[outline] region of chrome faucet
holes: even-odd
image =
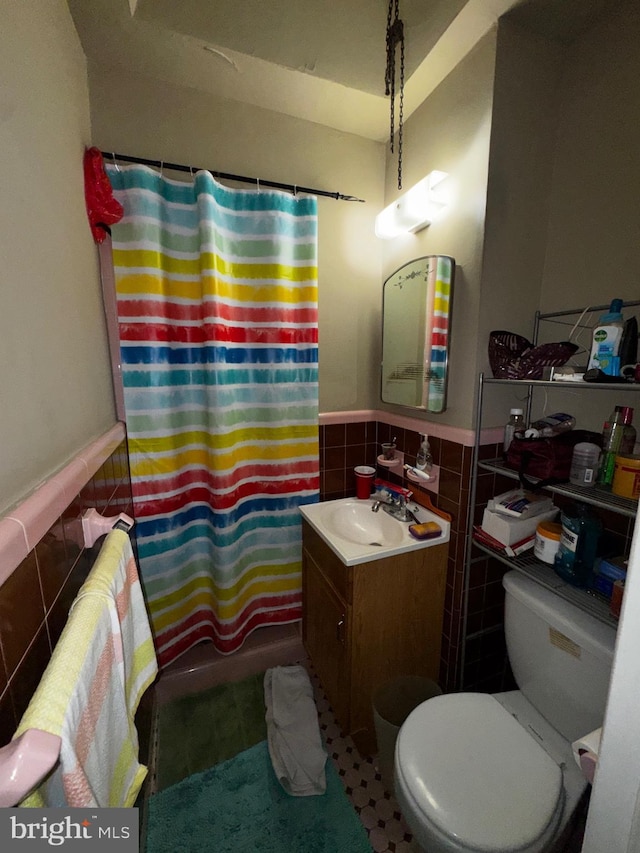
[[[372,511],[377,512],[381,504],[384,510],[394,518],[403,522],[412,522],[417,523],[418,520],[412,511],[407,506],[405,495],[398,495],[397,498],[390,494],[388,502],[384,503],[380,501],[376,501],[372,507]]]

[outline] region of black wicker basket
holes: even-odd
[[[578,351],[578,346],[567,341],[542,344],[534,347],[526,338],[515,333],[502,330],[490,332],[488,351],[489,361],[494,378],[530,380],[541,379],[543,374],[543,368],[547,366],[562,366]]]

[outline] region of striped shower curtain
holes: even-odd
[[[139,562],[160,664],[165,666],[200,640],[212,640],[217,650],[226,654],[237,650],[256,627],[293,622],[301,617],[301,528],[298,505],[318,500],[317,271],[317,199],[278,192],[230,189],[217,183],[208,172],[198,172],[190,183],[173,181],[144,166],[108,167],[108,174],[125,216],[112,230],[124,391]]]

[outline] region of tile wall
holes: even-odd
[[[427,493],[435,505],[451,514],[453,518],[451,534],[441,654],[440,685],[447,691],[463,689],[491,692],[513,689],[515,685],[508,662],[504,634],[504,593],[501,579],[509,567],[467,543],[467,536],[470,507],[470,483],[473,448],[443,439],[429,437],[434,463],[440,466],[439,494]],[[354,465],[375,465],[381,444],[394,437],[408,464],[414,464],[420,441],[420,433],[379,421],[321,425],[320,431],[321,501],[355,495]],[[611,553],[629,553],[634,521],[612,512],[599,511]],[[514,486],[513,480],[480,469],[473,509],[473,524],[480,524],[488,499]],[[498,457],[501,447],[487,443],[479,448],[479,458],[492,459]],[[466,625],[464,619],[466,550],[472,547],[468,585]],[[408,484],[386,468],[378,467],[378,476],[391,482]],[[556,494],[553,502],[561,509],[566,501]],[[411,482],[414,495],[419,503],[421,489]]]
[[[0,587],[0,746],[9,742],[47,665],[53,649],[65,625],[70,606],[93,564],[105,537],[99,538],[90,550],[83,547],[81,517],[85,510],[94,507],[103,515],[116,515],[122,512],[132,515],[132,500],[126,441],[122,441],[96,472],[17,568]]]
[[[429,437],[434,464],[440,466],[439,494],[423,491],[412,482],[411,487],[418,502],[421,493],[429,496],[437,507],[451,514],[452,520],[441,656],[440,683],[445,690],[458,690],[460,677],[465,554],[466,533],[468,521],[472,448],[445,439]],[[375,465],[381,444],[395,438],[398,449],[404,452],[406,464],[414,464],[421,439],[419,432],[396,427],[383,421],[320,425],[321,501],[355,495],[355,475],[352,469],[357,465]],[[389,469],[379,467],[377,476],[400,485],[404,480]]]

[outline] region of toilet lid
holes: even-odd
[[[501,704],[489,694],[461,693],[435,697],[423,703],[410,714],[399,732],[396,749],[396,772],[415,809],[442,833],[475,850],[512,851],[532,844],[544,833],[554,815],[563,789],[561,769]]]

